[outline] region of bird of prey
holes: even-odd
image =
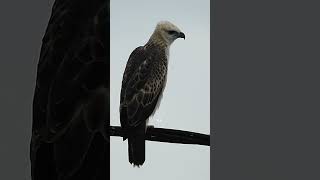
[[[82,0],[56,0],[53,6],[52,13],[43,39],[37,71],[37,77],[33,103],[33,113],[32,134],[30,148],[31,170],[32,180],[77,180],[82,179],[99,180],[109,178],[109,138],[105,129],[109,124],[109,26],[109,1],[103,0],[94,0],[90,1]]]
[[[166,84],[170,45],[178,38],[185,38],[185,34],[175,25],[168,21],[162,21],[157,24],[153,33],[147,43],[143,46],[138,47],[133,51],[129,57],[123,76],[120,100],[120,118],[121,126],[124,131],[124,140],[128,138],[128,144],[129,162],[135,166],[141,166],[145,161],[145,135],[147,127],[148,118],[155,112],[160,103],[161,97]]]

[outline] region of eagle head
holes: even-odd
[[[170,22],[168,21],[160,21],[156,26],[156,27],[152,36],[151,35],[151,40],[169,46],[178,38],[184,38],[185,40],[185,34],[176,26]]]

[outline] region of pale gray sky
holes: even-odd
[[[165,89],[160,107],[153,117],[150,120],[150,124],[159,127],[178,129],[210,134],[210,5],[210,0],[201,0],[197,1],[185,0],[164,0],[160,1],[152,0],[137,0],[133,1],[115,0],[111,0],[111,43],[110,41],[111,49],[111,112],[111,125],[120,125],[119,114],[119,104],[122,75],[127,61],[130,54],[137,46],[144,45],[153,31],[158,21],[165,20],[169,20],[180,28],[186,34],[186,40],[180,39],[176,40],[171,47],[167,85]],[[141,168],[134,168],[128,163],[127,141],[123,142],[122,138],[112,137],[110,146],[111,150],[111,180],[121,180],[129,178],[142,180],[146,179],[159,180],[195,179],[204,180],[210,179],[210,148],[206,146],[171,144],[155,142],[146,142],[146,160],[144,164]]]

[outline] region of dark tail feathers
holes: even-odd
[[[129,162],[135,166],[142,166],[145,161],[145,139],[144,134],[139,134],[128,138],[128,146],[129,158]]]

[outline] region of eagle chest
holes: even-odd
[[[162,100],[163,94],[163,92],[166,86],[167,82],[168,63],[168,55],[169,55],[166,50],[165,56],[166,54],[165,58],[160,61],[157,70],[158,68],[159,73],[156,73],[161,76],[161,75],[164,76],[160,78],[163,78],[161,91],[159,92],[159,96],[155,107],[151,115],[152,116],[153,116],[155,112],[159,107]]]

